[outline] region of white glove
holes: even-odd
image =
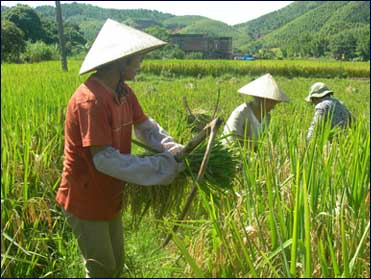
[[[163,145],[164,149],[168,151],[172,154],[175,155],[179,152],[184,148],[184,146],[175,142],[167,142],[169,143],[164,143]]]
[[[153,119],[149,117],[149,119],[140,124],[134,126],[134,130],[137,138],[141,141],[159,150],[163,151],[167,150],[173,154],[182,148],[183,146],[175,142],[173,138]]]
[[[101,151],[100,151],[94,155],[93,160],[95,166],[97,170],[105,174],[126,182],[145,186],[150,185],[166,185],[171,183],[179,172],[183,171],[185,167],[183,161],[182,163],[178,163],[170,152],[166,151],[152,156],[140,157],[128,154],[122,154],[117,150],[111,147],[108,147]]]

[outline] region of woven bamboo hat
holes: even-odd
[[[152,36],[146,33],[133,28],[110,19],[107,19],[97,36],[83,62],[79,72],[80,75],[89,72],[98,68],[98,67],[135,54],[142,54],[163,46],[167,43]]]
[[[268,73],[260,77],[247,84],[238,90],[238,92],[244,94],[248,95],[267,99],[271,99],[280,102],[289,102],[289,99],[279,87],[276,82],[271,75]]]
[[[329,90],[329,89],[324,83],[320,82],[316,82],[310,87],[309,94],[305,99],[305,101],[310,102],[312,101],[312,98],[321,98],[325,96],[331,94],[329,95],[333,94],[333,91]]]

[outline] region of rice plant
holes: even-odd
[[[179,143],[186,144],[194,133],[187,121],[187,115],[182,104],[182,97],[186,96],[190,107],[202,109],[212,115],[217,92],[220,88],[220,107],[217,115],[226,120],[233,109],[249,98],[237,93],[238,89],[264,71],[270,71],[291,100],[290,104],[280,104],[274,109],[270,126],[260,139],[257,150],[252,150],[247,146],[238,146],[238,167],[229,170],[228,157],[220,157],[210,169],[199,191],[186,220],[176,220],[176,213],[182,206],[191,186],[191,180],[172,185],[174,189],[162,188],[162,198],[174,191],[174,198],[164,205],[161,215],[150,210],[138,228],[130,227],[131,214],[128,210],[124,216],[127,262],[127,268],[121,275],[141,277],[179,277],[190,276],[211,277],[370,277],[370,223],[369,214],[370,168],[369,63],[343,63],[346,74],[339,74],[338,64],[309,61],[290,62],[284,61],[254,61],[251,69],[242,61],[204,61],[202,65],[194,61],[145,61],[142,73],[130,83],[147,114],[157,120]],[[65,111],[70,96],[85,78],[77,75],[81,61],[70,61],[68,73],[61,73],[58,61],[28,65],[2,65],[1,94],[2,115],[1,120],[1,187],[2,245],[1,276],[6,277],[83,277],[83,267],[78,248],[71,231],[54,199],[56,190],[59,185],[63,159],[63,135]],[[305,138],[314,110],[302,100],[307,94],[310,85],[316,81],[324,81],[347,106],[357,119],[356,125],[330,143],[328,127],[307,145]],[[162,239],[174,224],[181,225],[167,249],[158,250]],[[215,192],[219,175],[227,175],[229,179],[224,181],[227,191]],[[133,145],[133,153],[139,154],[144,150]],[[139,200],[134,194],[131,205]],[[343,77],[364,78],[358,80]],[[193,163],[200,159],[194,156]],[[155,195],[153,201],[161,199]],[[141,197],[145,203],[148,197]]]

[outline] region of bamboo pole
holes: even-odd
[[[209,135],[210,135],[208,143],[205,152],[198,174],[196,178],[193,182],[193,186],[191,192],[188,197],[185,205],[181,213],[178,218],[178,220],[183,220],[194,198],[197,191],[197,182],[203,177],[208,161],[213,141],[215,139],[217,132],[223,121],[220,117],[214,119],[208,124],[192,139],[191,139],[183,149],[175,155],[176,160],[179,162],[183,160]],[[133,143],[151,152],[156,153],[163,152],[148,146],[132,138]],[[178,225],[174,225],[172,232],[168,235],[163,244],[162,247],[163,248],[169,243],[172,237],[172,233],[176,232]]]
[[[206,127],[210,125],[211,130],[209,139],[203,159],[197,176],[194,182],[193,181],[193,186],[190,194],[187,199],[186,203],[181,213],[178,218],[178,220],[183,220],[194,198],[197,191],[197,182],[203,177],[208,161],[213,141],[222,122],[221,118],[216,118],[218,119],[215,119],[208,125]],[[164,242],[162,245],[162,248],[166,247],[166,246],[170,241],[172,238],[173,233],[175,233],[179,226],[178,225],[174,225],[174,226],[171,233],[169,233]]]

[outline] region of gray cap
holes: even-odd
[[[316,82],[310,87],[309,94],[305,99],[305,101],[310,102],[312,98],[321,98],[327,95],[332,94],[333,94],[333,91],[329,90],[327,86],[324,83],[320,82]]]

